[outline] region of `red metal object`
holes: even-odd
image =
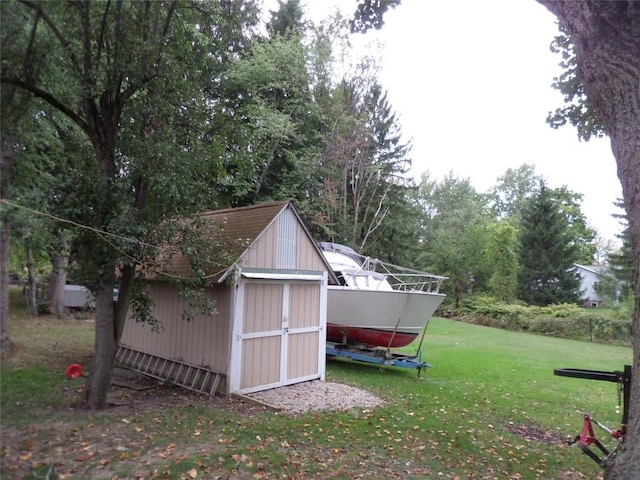
[[[592,424],[590,415],[584,415],[584,421],[583,425],[582,430],[579,436],[579,443],[585,447],[590,445],[596,443],[596,440]]]
[[[81,376],[82,374],[82,367],[78,364],[72,364],[67,367],[65,375],[69,379],[77,378]]]

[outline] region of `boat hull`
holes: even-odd
[[[327,341],[337,343],[360,344],[369,346],[395,348],[406,346],[420,334],[437,308],[445,298],[445,294],[420,292],[368,290],[329,286],[327,300]]]

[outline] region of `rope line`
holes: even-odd
[[[108,237],[112,237],[121,240],[136,243],[141,246],[147,247],[159,250],[162,248],[136,239],[105,231],[48,213],[33,209],[10,201],[5,199],[0,199],[1,202],[14,208],[23,210],[32,214],[47,218],[62,223],[68,224],[78,228],[90,231],[94,233],[106,243],[122,255],[141,266],[156,274],[179,280],[208,280],[218,276],[227,270],[227,267],[209,275],[190,277],[178,275],[162,269],[153,266],[141,260],[136,258],[123,250],[110,240]],[[210,260],[203,259],[202,261],[213,264]]]

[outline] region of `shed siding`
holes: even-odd
[[[275,283],[247,283],[244,290],[244,305],[243,334],[248,335],[256,334],[256,338],[246,338],[243,342],[240,385],[241,389],[273,384],[279,381],[281,372],[283,292],[283,285]]]
[[[318,364],[319,332],[312,332],[312,333],[289,335],[289,357],[287,379],[297,379],[304,378],[319,374]]]
[[[282,298],[283,284],[247,284],[245,288],[245,320],[243,326],[243,333],[250,333],[276,331],[282,330]]]
[[[244,255],[241,267],[247,267],[273,269],[294,269],[320,271],[326,270],[326,266],[323,262],[321,255],[303,227],[296,219],[294,213],[289,210],[284,210],[276,219],[260,236]]]
[[[251,266],[257,268],[274,269],[276,264],[276,250],[277,231],[272,225],[264,231],[262,235],[257,240],[248,250],[243,257],[242,266],[245,267]]]
[[[320,323],[320,299],[321,285],[315,284],[290,284],[289,298],[290,302],[289,310],[288,363],[287,379],[295,379],[304,378],[318,374],[320,332],[305,330],[317,328]]]
[[[226,373],[229,347],[229,320],[230,287],[223,285],[208,290],[209,297],[215,301],[216,312],[213,317],[198,315],[191,321],[182,320],[182,314],[187,305],[185,300],[178,297],[175,287],[162,283],[154,283],[151,289],[150,295],[154,302],[153,312],[160,322],[160,332],[153,331],[150,325],[137,322],[132,318],[127,319],[120,344],[130,349],[203,367],[222,373]]]
[[[297,268],[302,270],[325,271],[327,268],[323,261],[321,256],[316,247],[308,236],[304,228],[298,224],[297,231]]]
[[[298,239],[297,230],[299,226],[297,219],[292,211],[287,209],[280,214],[278,218],[278,236],[276,268],[283,269],[295,269],[297,256],[297,241]]]
[[[302,284],[292,285],[290,292],[289,328],[293,329],[313,327],[319,325],[320,297],[320,287],[315,283],[311,284]]]

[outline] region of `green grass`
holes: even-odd
[[[3,358],[1,383],[2,479],[41,478],[50,467],[66,479],[132,478],[136,475],[149,479],[222,478],[394,478],[601,479],[601,470],[575,447],[565,446],[561,440],[580,431],[584,412],[611,426],[618,427],[616,384],[554,376],[553,368],[566,367],[616,371],[631,361],[632,351],[626,347],[586,343],[493,329],[436,318],[430,322],[423,347],[424,359],[434,366],[418,378],[415,370],[379,367],[339,359],[327,361],[327,380],[341,382],[367,389],[388,400],[383,408],[305,414],[294,418],[279,414],[235,408],[234,402],[196,400],[185,406],[161,406],[137,410],[117,408],[98,413],[74,409],[82,392],[82,380],[66,381],[62,369],[70,359],[84,358],[91,347],[93,326],[86,321],[60,320],[35,328],[34,319],[13,319],[11,330],[19,359]],[[597,431],[598,438],[606,439],[605,433]],[[415,344],[406,349],[415,352]]]

